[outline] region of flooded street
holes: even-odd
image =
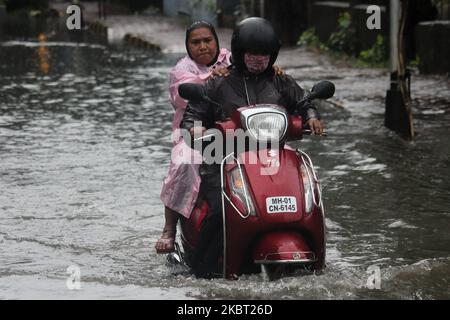
[[[292,51],[310,63],[303,64],[282,53],[278,63],[302,85],[309,87],[320,79],[328,79],[336,83],[336,97],[344,108],[325,103],[320,109],[328,132],[327,138],[306,137],[299,145],[312,157],[323,185],[327,230],[327,266],[323,274],[289,277],[268,283],[259,275],[243,276],[237,281],[199,280],[182,269],[166,265],[164,256],[155,254],[154,245],[163,226],[163,206],[158,196],[167,171],[171,147],[170,134],[173,111],[168,99],[168,72],[180,57],[110,46],[82,38],[76,40],[49,34],[45,38],[36,34],[23,38],[0,40],[0,299],[369,299],[450,299],[450,293],[450,86],[450,81],[437,77],[412,76],[415,127],[418,133],[414,142],[406,142],[384,127],[384,99],[388,83],[385,70],[360,70],[334,66],[327,60],[298,49]],[[80,267],[81,290],[69,290],[66,285],[68,266]],[[381,290],[367,288],[370,266],[380,267]]]

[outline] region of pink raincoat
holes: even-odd
[[[200,177],[198,171],[202,158],[199,152],[193,150],[185,144],[178,131],[187,103],[187,102],[178,95],[178,86],[183,83],[204,83],[211,74],[211,68],[226,67],[230,65],[230,52],[223,47],[220,51],[217,61],[214,65],[209,67],[197,64],[188,55],[180,60],[170,73],[170,85],[169,90],[171,103],[175,110],[172,126],[173,134],[172,134],[174,145],[172,152],[168,175],[164,181],[161,193],[160,198],[164,205],[188,218],[194,208],[200,187]]]

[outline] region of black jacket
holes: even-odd
[[[260,75],[243,74],[232,68],[229,75],[225,77],[216,77],[209,80],[204,87],[205,92],[208,97],[222,106],[222,108],[214,104],[205,102],[198,103],[190,102],[187,107],[180,127],[188,130],[194,126],[194,121],[202,121],[202,125],[208,129],[213,128],[216,121],[223,120],[230,117],[233,111],[240,107],[261,103],[275,104],[284,106],[291,115],[295,112],[297,102],[302,99],[304,95],[304,91],[296,82],[293,78],[287,75],[275,75],[272,68]],[[302,110],[297,110],[305,122],[312,118],[321,119],[317,110],[311,103],[307,103]],[[249,101],[247,102],[246,86]]]

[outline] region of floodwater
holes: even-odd
[[[167,93],[168,72],[180,56],[161,55],[110,46],[85,38],[71,39],[46,32],[46,37],[35,34],[0,41],[0,299],[403,299],[450,299],[450,153],[450,82],[441,77],[413,76],[414,121],[418,135],[414,142],[405,142],[383,126],[385,92],[388,86],[386,72],[378,70],[359,70],[333,66],[327,59],[302,51],[294,51],[300,55],[298,61],[290,55],[281,54],[279,63],[303,85],[309,87],[316,81],[324,78],[333,80],[337,87],[336,99],[343,103],[343,107],[325,104],[320,107],[328,132],[327,138],[306,137],[299,145],[313,158],[323,185],[327,232],[327,266],[322,274],[292,276],[267,283],[258,275],[243,276],[237,281],[197,279],[181,268],[167,265],[164,256],[155,254],[154,247],[163,225],[163,207],[159,199],[160,188],[167,171],[171,147],[170,134],[172,112]],[[72,265],[79,269],[80,290],[69,290],[68,279]],[[380,270],[379,289],[368,284],[368,279]]]

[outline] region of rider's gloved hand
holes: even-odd
[[[311,130],[313,134],[318,135],[322,135],[323,133],[323,125],[321,121],[315,118],[312,118],[308,120],[306,124]]]

